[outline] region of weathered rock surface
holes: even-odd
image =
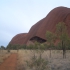
[[[35,40],[39,42],[45,42],[46,40],[46,36],[45,38],[46,31],[48,31],[55,32],[56,28],[56,24],[58,24],[60,22],[65,22],[65,24],[66,24],[69,36],[70,36],[70,8],[62,7],[58,7],[56,8],[55,8],[49,12],[49,14],[44,18],[31,27],[31,28],[27,36],[28,37],[27,40],[35,41]]]
[[[25,39],[27,35],[27,33],[20,33],[22,34],[17,34],[17,35],[13,37],[9,44],[15,45],[16,44],[21,45],[26,44]]]
[[[24,34],[23,32],[23,34],[19,34],[14,37],[11,41],[10,43],[13,44],[28,44],[29,41],[33,41],[32,42],[36,41],[41,42],[41,43],[46,41],[46,36],[45,38],[46,31],[48,31],[55,32],[56,28],[56,24],[58,24],[60,22],[65,22],[65,23],[67,27],[67,31],[70,37],[70,8],[64,7],[58,7],[56,8],[55,8],[49,12],[49,13],[46,17],[42,19],[34,25],[33,25],[29,31],[29,33],[28,34]]]

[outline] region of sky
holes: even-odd
[[[49,12],[56,7],[62,6],[70,8],[70,0],[0,0],[0,46],[5,46],[6,47],[14,36],[20,33],[28,33],[32,25],[33,25],[40,20],[45,17],[46,17]]]

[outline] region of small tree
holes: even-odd
[[[5,47],[3,46],[0,47],[3,49],[5,49]]]
[[[63,51],[63,58],[66,58],[66,49],[69,43],[70,38],[69,37],[68,35],[66,26],[64,22],[61,22],[57,24],[56,27],[56,31],[59,41],[60,39],[62,49]]]
[[[46,48],[45,44],[40,44],[40,49],[42,50],[46,50]]]
[[[50,53],[50,58],[51,56],[51,50],[54,43],[56,39],[56,35],[53,33],[49,31],[47,31],[46,34],[47,44],[49,45]]]
[[[35,47],[38,49],[40,49],[40,43],[36,41],[35,43]]]
[[[3,46],[1,46],[2,53],[4,49],[5,51],[5,47]]]

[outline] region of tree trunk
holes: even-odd
[[[63,57],[65,60],[66,56],[66,50],[63,50]]]
[[[63,41],[62,40],[62,45],[63,55],[63,59],[67,58],[66,57],[66,49]]]
[[[50,59],[51,57],[51,48],[50,50]]]

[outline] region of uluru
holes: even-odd
[[[25,40],[25,39],[27,35],[27,33],[21,33],[19,34],[18,34],[12,38],[12,41],[11,39],[10,44],[14,44],[12,45],[19,44],[17,45],[21,44],[21,45],[26,43]]]
[[[24,33],[18,34],[12,38],[12,39],[9,43],[9,44],[13,44],[11,45],[16,44],[22,45],[23,44],[29,45],[27,44],[34,43],[36,41],[42,43],[46,42],[46,40],[47,40],[45,36],[46,32],[46,31],[50,31],[54,33],[56,29],[56,24],[58,24],[60,22],[64,22],[67,27],[67,31],[70,38],[70,8],[64,7],[60,6],[62,7],[57,7],[50,11],[47,16],[42,19],[32,26],[28,33]]]

